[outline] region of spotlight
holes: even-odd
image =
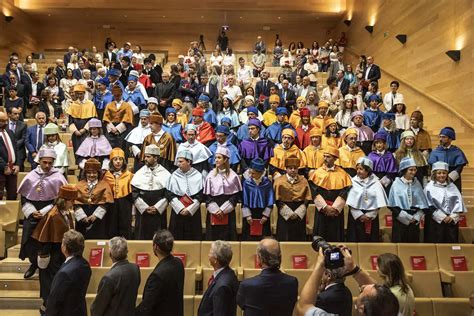
[[[407,41],[407,35],[405,34],[398,34],[394,37],[396,37],[399,42],[400,40],[400,43],[405,44]]]
[[[350,26],[351,24],[351,20],[344,20],[344,24],[347,26]]]
[[[14,18],[13,16],[5,16],[5,21],[8,23],[12,22]]]
[[[366,26],[365,27],[365,28],[368,32],[372,34],[373,32],[374,26],[368,25]]]
[[[452,59],[452,60],[456,62],[460,61],[461,57],[461,51],[459,50],[450,50],[445,53]]]

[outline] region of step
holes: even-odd
[[[39,298],[39,292],[35,299],[34,297],[28,298],[23,298],[19,297],[13,298],[6,298],[0,297],[0,311],[8,310],[8,316],[13,316],[11,315],[20,316],[39,316],[39,308],[42,304],[42,299]],[[26,290],[21,292],[27,292]]]
[[[39,282],[39,278],[38,274],[34,275],[32,278],[25,280],[22,273],[0,272],[0,291],[15,290],[26,290],[31,291],[38,290],[39,292],[40,287]]]
[[[16,257],[8,257],[0,261],[0,273],[2,272],[19,273],[25,273],[28,268],[29,268],[30,264],[28,260],[24,260],[24,261]]]
[[[7,253],[7,257],[10,258],[17,258],[19,257],[20,249],[21,244],[18,244],[12,247],[8,248]],[[20,231],[19,234],[20,236]]]

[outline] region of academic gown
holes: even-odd
[[[127,143],[127,152],[130,152],[134,158],[134,172],[136,172],[143,164],[140,158],[144,140],[146,136],[148,136],[151,132],[149,125],[144,127],[140,124],[136,127],[124,138]]]
[[[387,147],[388,151],[392,152],[392,153],[396,151],[400,146],[400,140],[403,130],[395,129],[397,130],[391,131],[390,131],[382,127],[383,128],[380,128],[378,132],[380,132],[385,133],[387,137],[386,140]]]
[[[408,182],[404,177],[397,177],[393,183],[389,195],[388,206],[392,213],[393,222],[392,231],[392,242],[405,243],[418,243],[420,240],[420,229],[419,224],[429,207],[427,200],[422,187],[418,180],[415,177],[412,182]],[[409,223],[413,218],[415,223]]]
[[[352,184],[351,179],[347,173],[340,167],[336,165],[329,169],[324,165],[312,173],[309,178],[311,190],[313,195],[316,208],[314,224],[313,236],[317,235],[322,237],[327,241],[336,242],[340,242],[344,240],[344,206],[346,202],[347,196]],[[326,204],[332,206],[340,211],[338,216],[327,216],[322,210]]]
[[[336,160],[336,164],[340,166],[353,178],[356,174],[356,164],[358,159],[365,156],[365,154],[360,147],[356,147],[352,149],[347,146],[347,145],[340,148],[339,149],[339,157],[337,161]]]
[[[261,158],[267,163],[273,155],[273,149],[274,145],[265,138],[260,137],[256,139],[248,138],[242,141],[238,146],[240,155],[242,157],[241,164],[242,162],[240,171],[242,172],[250,167],[252,160],[256,158]]]
[[[448,148],[441,146],[436,147],[431,153],[428,160],[428,164],[432,165],[436,162],[441,161],[447,163],[449,166],[450,178],[454,179],[454,183],[461,193],[462,191],[462,187],[461,174],[464,167],[468,162],[466,157],[462,150],[458,146],[452,145]],[[457,179],[452,178],[452,175],[456,175]]]
[[[285,162],[286,158],[294,157],[299,158],[300,162],[299,171],[300,175],[304,173],[306,165],[305,157],[302,151],[294,144],[288,149],[283,148],[282,143],[274,147],[274,153],[270,160],[269,165],[269,174],[274,176],[275,173],[284,174],[286,173]]]
[[[76,152],[83,140],[87,137],[87,133],[82,134],[81,136],[76,136],[74,131],[78,130],[83,129],[91,118],[97,117],[96,109],[94,103],[88,100],[84,100],[81,104],[78,99],[77,101],[72,102],[67,110],[68,118],[69,129],[72,133],[71,138],[73,146],[74,152]]]
[[[279,123],[281,122],[275,122],[269,126],[268,127],[265,132],[265,137],[271,141],[279,145],[282,141],[282,131],[285,129],[290,129],[294,131],[294,132],[296,136],[296,132],[294,128],[287,122]]]
[[[178,123],[174,123],[170,124],[171,123],[166,123],[162,125],[162,129],[170,135],[171,135],[177,144],[184,142],[184,139],[182,133],[183,133],[183,129],[182,125]]]
[[[113,101],[107,105],[105,109],[103,119],[104,125],[104,133],[113,148],[119,147],[126,152],[126,146],[125,137],[129,134],[132,129],[134,125],[134,117],[132,108],[130,104],[124,101],[121,102],[119,108],[117,108],[117,101]],[[119,135],[110,133],[109,128],[110,124],[116,127],[119,132]]]
[[[201,240],[202,234],[201,211],[202,189],[203,191],[204,180],[201,173],[192,167],[188,172],[184,173],[181,169],[176,169],[168,180],[166,187],[167,198],[172,208],[170,220],[169,229],[176,240]],[[184,216],[179,213],[185,208],[191,213],[191,216]],[[189,205],[185,204],[185,199],[189,199]]]
[[[374,133],[371,128],[362,124],[360,127],[355,126],[351,126],[358,130],[358,134],[357,141],[356,145],[362,149],[367,156],[372,150],[372,147],[374,135]]]
[[[322,166],[324,162],[324,157],[323,150],[320,145],[317,149],[314,145],[309,145],[303,150],[304,156],[305,154],[306,166],[306,167],[309,173],[310,170],[314,170]]]
[[[225,145],[221,145],[216,141],[210,146],[209,147],[210,152],[211,151],[212,155],[213,156],[209,157],[209,164],[211,168],[215,167],[215,153],[219,145],[227,148],[229,151],[231,156],[229,161],[231,168],[235,171],[237,171],[237,168],[240,163],[241,159],[239,152],[237,147],[228,141],[227,141]]]
[[[373,171],[376,176],[380,179],[385,189],[385,192],[388,194],[390,191],[391,184],[396,177],[398,172],[398,167],[395,158],[391,152],[387,151],[380,153],[376,151],[372,151],[367,157],[373,162]]]
[[[298,147],[302,150],[303,150],[307,147],[310,146],[311,142],[310,136],[310,132],[313,127],[314,126],[310,125],[303,128],[302,126],[297,127],[296,130],[297,137],[298,141]]]
[[[251,241],[256,241],[260,240],[265,236],[271,236],[271,231],[270,218],[272,209],[275,202],[274,193],[272,183],[267,177],[263,176],[257,181],[250,177],[243,180],[242,203],[242,212],[243,216],[242,223],[243,224],[242,231],[242,240]],[[248,215],[254,220],[261,220],[263,216],[269,218],[262,228],[262,235],[258,236],[251,235],[250,230],[250,226],[247,221]]]
[[[176,169],[174,163],[176,156],[176,143],[173,137],[162,129],[157,135],[152,133],[146,136],[144,140],[140,156],[140,159],[143,163],[145,156],[145,150],[148,145],[154,144],[160,148],[159,164],[169,171],[171,172]],[[159,136],[159,140],[157,142],[155,136]]]
[[[193,168],[200,172],[205,178],[210,168],[208,161],[212,154],[208,147],[204,146],[201,142],[196,141],[192,144],[188,143],[190,142],[181,143],[178,148],[177,153],[186,149],[192,152],[193,160],[192,164]],[[175,161],[175,165],[177,165],[177,161]]]
[[[275,197],[278,210],[277,233],[277,240],[282,241],[304,241],[306,238],[306,215],[307,207],[311,199],[311,191],[307,180],[302,176],[298,175],[292,184],[287,175],[283,175],[274,180],[274,185]],[[288,218],[295,212],[298,216],[294,219]]]
[[[216,139],[215,135],[215,131],[211,124],[205,121],[199,125],[196,126],[197,130],[196,131],[196,140],[198,141],[207,147],[212,144],[215,140]]]
[[[382,116],[383,112],[379,110],[374,110],[368,109],[364,111],[363,118],[364,125],[365,125],[372,129],[372,130],[375,134],[380,128],[382,121]]]
[[[238,128],[237,133],[237,135],[236,136],[239,142],[241,142],[247,138],[249,137],[248,130],[248,126],[247,124],[243,124]],[[265,137],[265,133],[266,129],[263,125],[261,129],[260,128],[259,137],[261,138]]]

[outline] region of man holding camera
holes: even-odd
[[[352,276],[361,288],[361,291],[355,302],[355,307],[358,315],[373,315],[398,316],[399,306],[398,301],[389,288],[382,285],[377,285],[371,277],[354,263],[350,250],[346,246],[335,247],[331,247],[321,238],[315,237],[313,244],[313,248],[319,248],[319,253],[315,268],[304,286],[300,295],[300,299],[296,306],[296,315],[301,316],[316,316],[345,315],[351,315],[351,311],[347,309],[346,305],[352,302],[345,292],[345,291],[331,290],[335,285],[330,284],[325,287],[324,291],[320,292],[321,287],[324,275],[328,270],[336,274],[344,271],[343,277]],[[331,293],[323,293],[327,291],[333,292]]]

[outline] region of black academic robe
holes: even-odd
[[[86,224],[81,221],[77,222],[77,230],[83,234],[85,239],[106,239],[108,235],[108,230],[105,219],[105,214],[103,219],[97,218],[91,225],[90,223]],[[90,204],[83,204],[79,206],[81,206],[85,213],[88,217],[92,215],[96,209],[100,206],[108,210],[109,205],[105,204],[100,205]]]
[[[107,226],[108,238],[112,238],[116,236],[121,236],[127,239],[130,239],[131,235],[132,209],[133,204],[132,197],[132,193],[122,198],[114,199],[114,203],[110,205],[107,213],[105,216],[105,221]]]
[[[172,234],[176,240],[202,240],[202,231],[201,214],[200,205],[193,216],[185,216],[177,214],[172,208],[171,212],[169,229]],[[170,201],[174,198],[180,199],[181,197],[167,190],[166,192],[168,201]],[[194,195],[190,196],[191,199],[197,199],[198,201],[202,201],[202,190]]]
[[[206,240],[222,240],[233,241],[237,240],[236,223],[236,215],[235,209],[228,214],[228,225],[211,225],[211,216],[209,212],[207,212],[206,221]],[[223,202],[229,201],[234,207],[238,202],[241,191],[231,195],[224,195],[214,196],[206,195],[204,196],[206,205],[211,204],[209,203],[214,202],[220,206],[225,203]]]
[[[135,239],[142,240],[152,240],[155,232],[159,229],[166,229],[167,225],[166,208],[163,214],[150,214],[145,212],[142,214],[137,210],[135,220]],[[132,199],[135,200],[138,198],[142,198],[144,202],[150,205],[154,205],[160,200],[165,197],[165,188],[159,189],[161,190],[151,191],[141,190],[137,188],[132,186]]]
[[[298,216],[294,219],[285,220],[279,212],[278,216],[276,237],[280,241],[306,241],[306,214],[302,219]],[[308,203],[301,201],[297,202],[277,201],[277,206],[279,210],[284,202],[291,210],[295,211],[300,205],[305,204],[306,208]]]
[[[431,209],[425,213],[424,232],[424,243],[459,243],[459,223],[453,223],[455,222],[447,223],[443,223],[445,222],[438,223],[432,218],[432,214],[435,209]]]
[[[366,223],[359,220],[355,220],[351,213],[351,208],[349,207],[348,221],[347,226],[347,242],[379,242],[379,217],[378,215],[372,220]],[[370,212],[367,210],[361,210],[364,214]]]
[[[388,207],[392,212],[393,223],[392,230],[392,243],[416,243],[420,242],[420,223],[412,223],[408,225],[404,225],[396,219],[399,215],[402,209],[398,207]],[[412,215],[416,214],[419,209],[414,209],[410,210],[405,210],[408,214]]]
[[[72,143],[74,152],[74,154],[87,136],[87,133],[82,134],[84,135],[78,136],[74,134],[76,133],[72,133],[71,138]],[[71,116],[69,116],[69,125],[73,124],[76,126],[77,130],[83,129],[87,123],[90,119],[91,118],[83,119],[75,118]]]

